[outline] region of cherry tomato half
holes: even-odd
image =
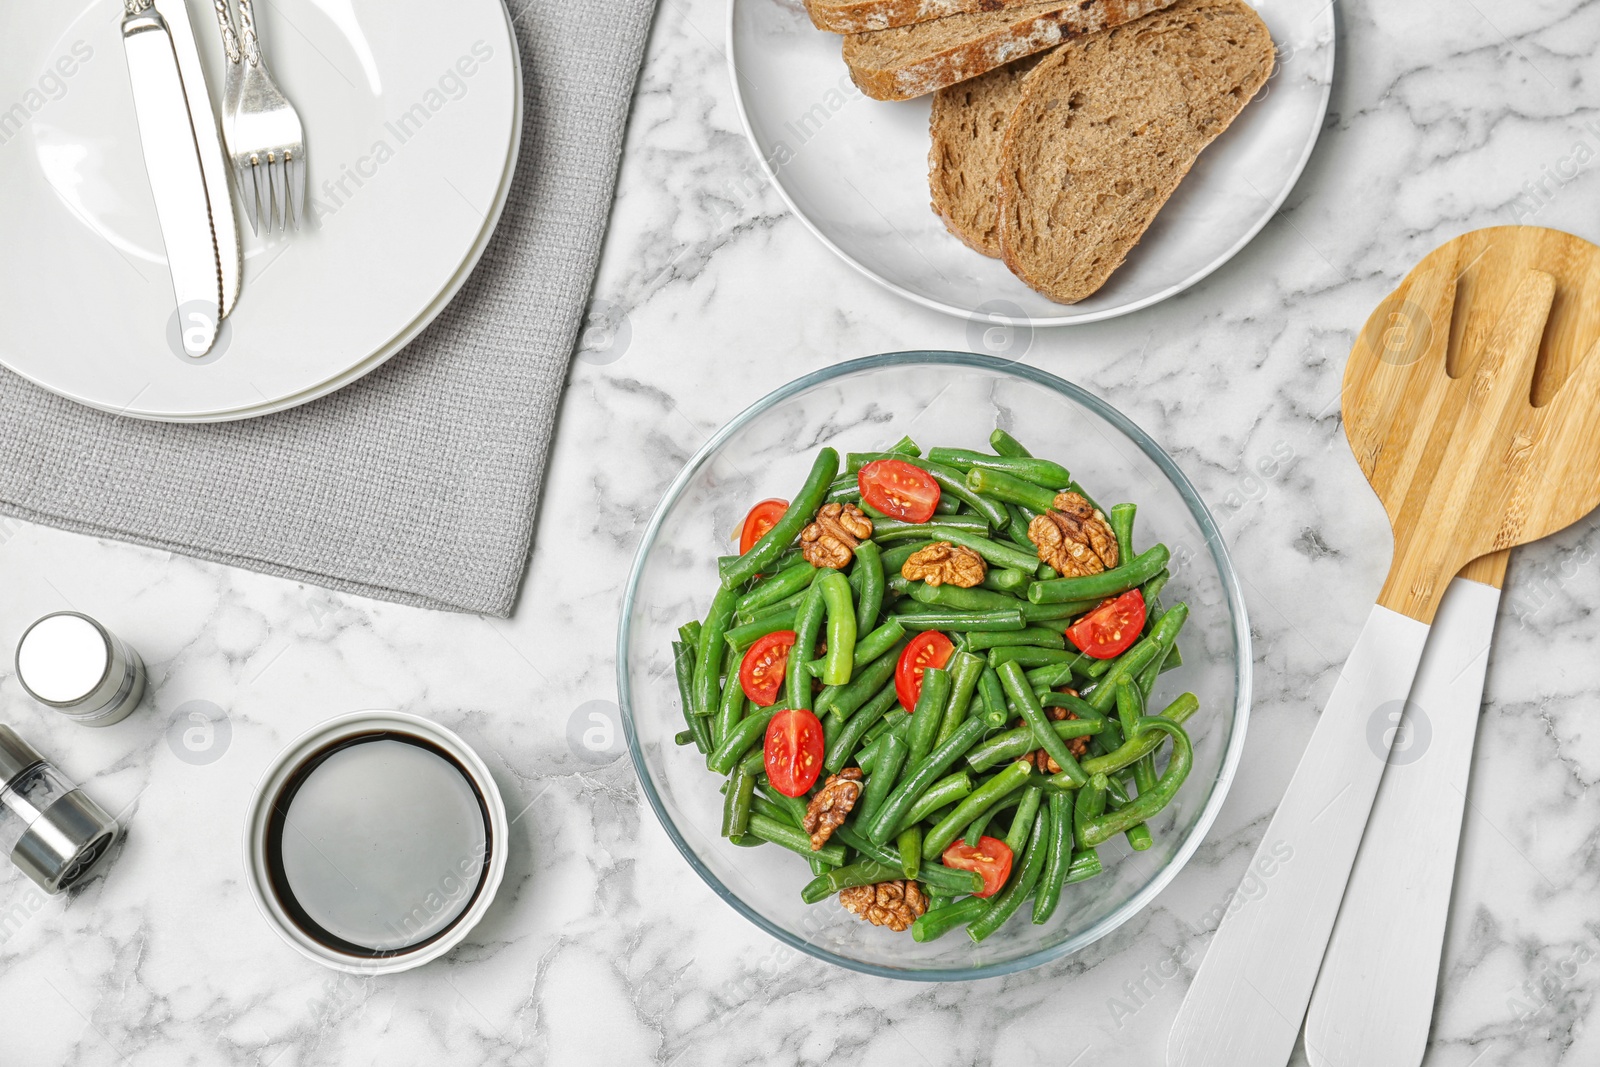
[[[785,630],[768,634],[758,639],[746,652],[740,668],[740,683],[745,695],[760,707],[768,707],[776,702],[779,690],[784,683],[787,660],[797,635],[794,631]]]
[[[895,677],[896,691],[900,702],[907,711],[913,711],[920,697],[923,681],[923,671],[928,668],[944,668],[954,652],[954,644],[945,634],[935,631],[927,631],[920,634],[909,643],[899,659]]]
[[[1083,617],[1066,631],[1067,636],[1080,651],[1096,659],[1109,659],[1119,655],[1131,646],[1141,633],[1146,619],[1146,606],[1140,591],[1135,588],[1114,599],[1108,600]]]
[[[824,754],[823,729],[817,717],[809,710],[789,709],[778,712],[769,723],[764,745],[764,762],[767,775],[773,787],[785,796],[796,797],[805,793],[817,779],[823,766]]]
[[[983,882],[982,890],[972,895],[979,897],[991,897],[1003,887],[1010,873],[1013,862],[1013,852],[1004,841],[988,836],[980,836],[977,846],[969,846],[959,840],[943,851],[942,862],[946,867],[963,870],[976,871],[981,875]]]
[[[789,505],[788,501],[777,498],[769,498],[754,505],[745,518],[739,538],[739,554],[743,555],[782,518]]]
[[[927,522],[934,514],[940,499],[940,486],[925,470],[900,460],[886,459],[865,464],[858,473],[858,486],[865,503],[894,519],[916,523]]]

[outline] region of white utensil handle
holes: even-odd
[[[1375,606],[1336,684],[1287,791],[1251,864],[1265,880],[1266,892],[1226,916],[1211,943],[1168,1039],[1168,1067],[1283,1067],[1290,1058],[1393,737],[1392,730],[1371,728],[1403,705],[1416,673],[1430,627],[1382,606]]]
[[[1371,813],[1307,1014],[1305,1034],[1308,1057],[1313,1067],[1359,1064],[1363,1067],[1417,1067],[1423,1058],[1430,1026],[1474,742],[1490,646],[1501,593],[1491,586],[1457,577],[1447,591],[1433,625],[1412,692]]]

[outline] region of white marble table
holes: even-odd
[[[513,622],[453,616],[370,602],[161,553],[0,520],[0,633],[8,642],[36,615],[72,606],[100,617],[144,651],[154,682],[148,706],[113,730],[83,731],[28,704],[8,666],[0,666],[0,711],[132,827],[106,873],[69,898],[46,899],[13,870],[0,871],[0,1065],[816,1063],[1159,1064],[1171,1018],[1380,584],[1389,552],[1385,519],[1345,446],[1337,411],[1339,379],[1355,326],[1414,261],[1439,242],[1474,227],[1530,220],[1600,240],[1600,4],[1578,0],[1340,2],[1341,60],[1325,137],[1286,209],[1237,260],[1185,295],[1131,318],[1024,339],[1027,360],[1098,390],[1149,428],[1199,485],[1221,520],[1247,587],[1256,637],[1257,702],[1240,777],[1207,844],[1154,906],[1086,953],[1009,979],[937,987],[862,978],[784,950],[717,900],[681,861],[642,802],[627,758],[597,760],[568,742],[574,716],[614,710],[613,628],[628,564],[655,500],[683,461],[728,415],[788,379],[846,357],[909,347],[971,348],[968,326],[896,300],[833,259],[763,186],[733,112],[722,52],[724,0],[664,0],[644,73],[598,294],[604,312],[571,376],[526,594]],[[1591,729],[1600,580],[1594,519],[1515,555],[1492,662],[1429,1063],[1450,1067],[1600,1063],[1600,789],[1600,730]],[[487,756],[518,819],[508,879],[489,918],[453,956],[411,974],[370,981],[342,979],[292,954],[261,921],[242,881],[239,828],[250,790],[268,759],[289,739],[325,716],[372,706],[429,714],[459,730]],[[196,708],[226,719],[201,756],[181,741]]]

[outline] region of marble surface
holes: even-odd
[[[147,706],[117,728],[83,731],[31,705],[0,666],[0,712],[131,826],[106,872],[66,898],[45,898],[13,870],[0,872],[0,1065],[804,1063],[1147,1065],[1160,1062],[1168,1026],[1382,580],[1390,548],[1385,519],[1344,444],[1337,408],[1339,377],[1356,325],[1419,256],[1467,228],[1526,221],[1600,238],[1600,3],[1567,0],[1338,3],[1342,53],[1324,139],[1285,209],[1236,260],[1184,295],[1127,319],[1030,336],[990,336],[877,291],[818,244],[764,186],[733,111],[722,50],[724,0],[663,0],[644,74],[586,349],[571,373],[524,603],[510,623],[393,607],[155,552],[0,519],[0,636],[55,608],[93,613],[143,651],[154,683]],[[657,497],[683,461],[734,411],[790,378],[844,357],[909,347],[983,348],[989,342],[1102,393],[1163,441],[1216,509],[1246,583],[1255,632],[1257,701],[1242,771],[1209,841],[1155,905],[1087,952],[1008,979],[936,987],[858,977],[782,949],[716,899],[676,855],[641,799],[629,762],[581,743],[591,715],[614,716],[613,627],[629,561]],[[1600,1062],[1600,857],[1600,733],[1589,724],[1599,672],[1590,606],[1600,602],[1595,518],[1515,554],[1490,669],[1429,1063],[1445,1067]],[[261,921],[242,881],[239,830],[253,782],[283,744],[323,717],[370,706],[425,713],[458,730],[486,756],[516,817],[514,854],[497,905],[463,948],[418,972],[367,981],[339,977],[297,957]]]

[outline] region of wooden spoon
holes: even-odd
[[[1343,409],[1347,438],[1390,517],[1396,546],[1389,575],[1250,867],[1268,890],[1225,916],[1173,1025],[1167,1056],[1170,1067],[1282,1067],[1292,1052],[1395,733],[1369,730],[1408,698],[1437,607],[1453,575],[1481,556],[1546,536],[1580,519],[1600,503],[1600,419],[1600,355],[1584,359],[1548,405],[1533,407],[1531,384],[1556,298],[1555,276],[1541,257],[1550,231],[1504,226],[1479,233],[1477,248],[1517,245],[1498,291],[1508,293],[1482,334],[1471,332],[1471,304],[1456,314],[1467,260],[1457,259],[1464,246],[1446,246],[1413,271],[1358,336],[1344,380]],[[1447,373],[1447,355],[1457,340],[1466,345],[1459,378]]]
[[[1484,677],[1509,551],[1501,551],[1471,563],[1452,583],[1440,607],[1407,706],[1404,732],[1416,750],[1390,755],[1307,1012],[1306,1042],[1312,1067],[1357,1063],[1367,1067],[1415,1067],[1423,1061],[1432,1015]],[[1600,341],[1600,247],[1556,230],[1530,230],[1505,241],[1492,229],[1464,235],[1430,255],[1422,267],[1458,270],[1456,317],[1446,366],[1459,376],[1463,352],[1479,348],[1524,272],[1536,268],[1555,278],[1555,297],[1535,373],[1533,402],[1542,405],[1558,392],[1585,353]],[[1596,480],[1600,468],[1572,474]]]

